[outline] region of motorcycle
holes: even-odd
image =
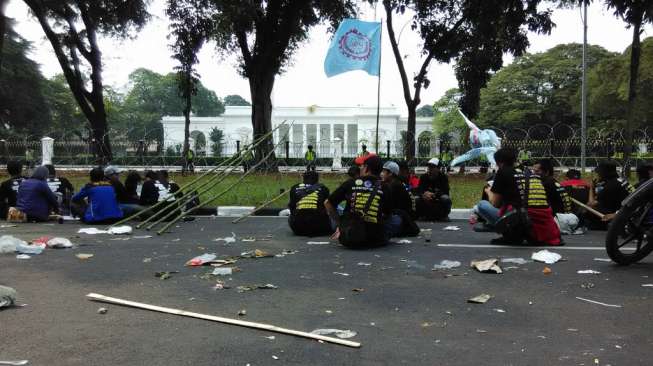
[[[622,207],[617,213],[609,226],[605,243],[608,256],[615,262],[621,265],[628,265],[636,262],[644,258],[653,251],[653,179],[649,179],[625,199],[622,203]]]

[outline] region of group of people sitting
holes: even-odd
[[[418,178],[411,173],[406,162],[386,161],[384,164],[378,155],[371,153],[358,157],[355,161],[356,166],[349,169],[349,178],[331,193],[325,185],[319,183],[319,174],[314,170],[308,169],[303,176],[303,182],[292,187],[288,207],[290,209],[289,226],[296,235],[307,236],[330,235],[345,246],[359,248],[379,246],[385,244],[389,238],[403,236],[416,236],[420,231],[414,220],[422,219],[447,221],[452,206],[447,175],[443,173],[438,159],[431,159],[428,164],[428,172]]]
[[[596,178],[589,184],[581,179],[581,172],[572,168],[566,174],[566,180],[559,183],[555,178],[553,161],[549,159],[540,159],[531,166],[516,166],[517,152],[508,148],[501,148],[494,155],[498,168],[497,172],[490,176],[484,189],[481,201],[474,207],[471,221],[475,231],[494,231],[500,233],[501,237],[491,240],[496,244],[519,244],[525,241],[532,244],[564,245],[561,234],[583,233],[585,229],[604,230],[620,208],[623,201],[635,188],[625,179],[619,177],[616,162],[607,160],[600,162],[594,171]],[[653,176],[653,166],[643,165],[637,168],[640,184]]]
[[[178,185],[168,180],[168,172],[164,170],[157,172],[147,170],[144,180],[138,172],[130,171],[123,184],[120,180],[120,171],[112,166],[92,168],[90,172],[90,181],[76,193],[72,184],[64,177],[57,176],[54,166],[50,165],[36,167],[29,178],[22,175],[22,163],[15,161],[9,161],[6,167],[10,177],[0,185],[0,215],[14,222],[40,222],[68,215],[79,218],[86,223],[111,223],[138,212],[163,200],[174,200],[179,189]]]

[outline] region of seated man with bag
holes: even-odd
[[[535,175],[526,176],[514,167],[517,155],[513,149],[503,148],[494,153],[494,157],[498,167],[492,186],[486,188],[489,204],[479,203],[479,213],[489,224],[494,224],[495,230],[503,235],[503,237],[492,240],[492,244],[520,244],[525,240],[532,244],[561,245],[560,232],[554,220],[552,211],[547,202],[546,192],[539,176]]]
[[[448,216],[451,211],[452,203],[450,196],[450,189],[447,175],[441,171],[441,164],[438,158],[432,158],[427,162],[428,172],[419,177],[419,183],[416,190],[419,195],[416,202],[417,217],[428,220],[434,220],[449,221]]]
[[[319,182],[319,174],[314,170],[308,170],[303,175],[303,183],[294,185],[290,190],[290,198],[288,206],[290,213],[288,220],[291,229],[295,235],[308,236],[316,236],[327,235],[332,232],[330,221],[325,209],[324,202],[329,195],[329,189]]]
[[[567,190],[555,179],[553,161],[547,158],[544,158],[537,161],[533,166],[533,173],[541,177],[542,183],[545,189],[548,202],[561,231],[564,234],[583,234],[582,230],[577,231],[579,224],[579,218],[573,212],[573,204],[570,196]]]
[[[383,190],[385,193],[385,203],[384,207],[387,214],[385,217],[384,224],[387,237],[417,236],[421,231],[413,219],[413,201],[409,192],[402,182],[399,176],[401,167],[394,161],[387,161],[383,166],[381,177],[383,184]]]
[[[335,232],[331,239],[338,239],[342,245],[352,248],[368,248],[380,246],[386,244],[386,238],[383,221],[384,195],[379,177],[382,167],[381,159],[375,154],[367,154],[356,159],[355,163],[361,166],[360,177],[347,180],[331,194],[325,202],[325,206],[334,226]],[[336,205],[343,201],[347,201],[342,218],[337,214]]]
[[[31,221],[48,221],[52,212],[59,213],[59,206],[57,196],[51,191],[46,182],[48,175],[48,170],[44,165],[36,168],[29,179],[26,179],[21,182],[18,190],[16,208],[9,208],[8,217],[8,221],[18,222]]]
[[[100,167],[95,167],[90,172],[90,182],[83,187],[79,192],[72,197],[72,208],[76,216],[79,216],[84,223],[112,223],[117,221],[123,217],[123,213],[120,208],[117,200],[115,191],[111,183],[104,179],[104,170]]]

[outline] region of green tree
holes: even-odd
[[[225,106],[249,106],[252,104],[242,97],[243,96],[237,95],[227,95],[224,99],[223,101]]]
[[[464,129],[466,125],[464,120],[458,111],[459,109],[459,105],[462,95],[457,88],[453,88],[446,91],[444,95],[439,100],[435,102],[432,108],[435,112],[434,119],[434,133],[441,138],[449,139],[452,133],[461,133]]]
[[[433,107],[434,106],[426,104],[428,105],[424,105],[416,110],[416,116],[419,117],[434,117],[434,112]]]
[[[49,134],[56,139],[63,139],[75,136],[82,139],[88,130],[84,124],[85,118],[80,109],[72,94],[64,76],[61,74],[57,74],[46,81],[44,91],[47,102],[52,118],[52,122]]]
[[[145,0],[113,0],[93,1],[71,0],[23,0],[39,23],[51,45],[74,97],[87,120],[97,145],[95,146],[99,160],[103,163],[110,161],[112,157],[103,92],[104,88],[102,80],[102,55],[98,42],[99,35],[121,38],[128,37],[132,32],[143,26],[149,17]]]
[[[213,127],[210,132],[209,137],[210,142],[211,140],[211,148],[213,156],[221,156],[223,151],[224,143],[224,135],[223,131],[215,127]]]
[[[401,78],[405,101],[408,110],[406,158],[410,160],[415,154],[416,107],[421,103],[421,90],[429,87],[430,81],[427,75],[431,61],[442,62],[456,61],[456,73],[463,96],[461,103],[463,110],[473,117],[476,113],[478,101],[478,91],[485,83],[491,70],[497,70],[501,67],[503,55],[509,53],[519,55],[528,47],[527,30],[542,33],[548,33],[552,26],[549,10],[537,11],[541,0],[449,1],[415,0],[382,0],[387,19],[386,24],[393,53]],[[411,21],[411,28],[417,31],[424,44],[419,52],[424,56],[419,70],[410,81],[406,70],[393,23],[394,14],[404,14],[407,8],[414,12]],[[369,0],[373,3],[378,0]]]
[[[524,128],[541,123],[551,125],[563,123],[578,127],[580,120],[580,89],[582,73],[582,44],[561,44],[541,53],[523,55],[515,59],[513,63],[499,70],[482,90],[480,103],[481,109],[477,121],[480,126],[495,126],[507,128],[519,127]],[[615,56],[600,46],[590,45],[588,49],[588,68],[593,67],[603,60]]]
[[[36,135],[46,132],[51,123],[51,117],[44,94],[47,81],[41,74],[38,64],[27,57],[31,49],[31,44],[16,33],[11,25],[11,20],[7,20],[8,25],[3,35],[4,41],[3,51],[4,56],[0,74],[0,135],[4,138],[32,135]]]
[[[271,120],[272,106],[271,95],[276,76],[281,73],[291,60],[294,53],[302,42],[307,39],[310,28],[325,21],[329,22],[333,30],[343,17],[354,15],[356,3],[354,0],[276,0],[272,1],[262,0],[243,1],[239,0],[211,0],[212,7],[205,9],[205,15],[215,20],[214,32],[211,38],[216,41],[219,48],[226,54],[239,53],[239,66],[241,74],[248,79],[252,104],[252,123],[255,140],[272,130]],[[272,137],[260,145],[256,152],[258,160],[272,151]]]

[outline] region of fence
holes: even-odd
[[[562,166],[579,166],[580,160],[581,142],[578,129],[565,125],[548,126],[544,125],[536,125],[527,130],[521,129],[504,130],[493,128],[502,139],[502,146],[528,151],[532,158],[545,157],[553,157]],[[114,155],[114,164],[151,166],[156,165],[181,165],[180,145],[164,149],[164,145],[152,140],[130,140],[125,138],[125,134],[111,134],[116,136],[110,141]],[[587,143],[587,166],[594,166],[600,159],[610,158],[621,158],[624,146],[623,130],[607,129],[589,129]],[[75,137],[67,136],[54,141],[54,152],[53,163],[59,165],[92,165],[97,161],[93,142]],[[0,162],[4,163],[9,160],[21,160],[31,162],[41,162],[41,140],[35,137],[18,140],[0,140]],[[427,136],[420,136],[416,149],[417,163],[421,163],[448,150],[455,156],[465,152],[470,146],[460,139],[437,139]],[[196,147],[195,166],[210,166],[236,154],[245,146],[246,142],[236,141],[220,142],[217,148],[209,142]],[[280,164],[301,165],[309,142],[287,142],[279,145],[275,152]],[[653,132],[650,128],[635,130],[633,148],[633,160],[653,160]],[[397,159],[404,158],[405,141],[387,140],[380,142],[378,154]],[[312,143],[317,156],[319,165],[330,165],[336,148],[335,142],[327,141]],[[361,151],[361,144],[347,144],[340,142],[344,165],[349,164]],[[368,143],[368,150],[373,151],[375,147]],[[459,136],[465,136],[467,132],[461,132]],[[475,165],[479,162],[470,162],[469,165]]]

